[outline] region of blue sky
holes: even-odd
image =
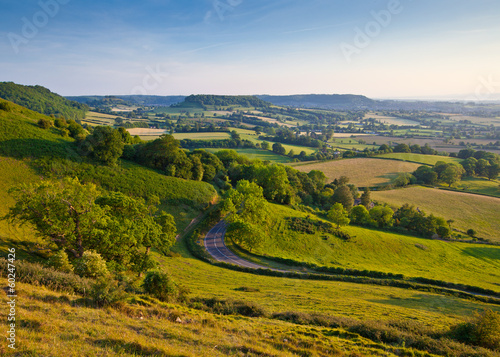
[[[266,94],[343,93],[362,94],[374,98],[436,97],[441,98],[452,96],[458,99],[479,92],[484,95],[497,94],[500,89],[500,2],[496,0],[361,0],[357,1],[321,0],[278,0],[274,1],[250,0],[113,0],[88,1],[74,0],[0,0],[0,81],[12,81],[23,84],[39,84],[63,95],[114,94],[186,95],[193,94]]]

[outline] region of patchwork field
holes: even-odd
[[[500,199],[498,198],[422,187],[410,187],[410,188],[386,191],[372,192],[372,198],[379,201],[386,202],[391,205],[396,206],[400,206],[405,203],[410,203],[414,205],[429,214],[431,213],[435,215],[454,220],[452,228],[458,229],[464,232],[471,228],[477,231],[477,236],[489,239],[496,242],[500,242]]]
[[[293,166],[298,170],[304,172],[308,172],[312,170],[319,170],[325,173],[329,182],[341,176],[347,176],[350,180],[349,182],[361,187],[371,187],[390,183],[393,179],[397,177],[398,173],[415,171],[420,165],[418,164],[401,161],[373,159],[369,158],[358,158],[354,159],[347,159]]]

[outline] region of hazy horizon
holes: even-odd
[[[0,80],[30,85],[40,84],[64,96],[83,95],[120,95],[259,94],[280,95],[303,94],[355,94],[377,99],[443,98],[461,100],[500,100],[500,86],[499,3],[492,0],[466,1],[443,0],[439,2],[402,0],[344,2],[320,0],[306,2],[295,0],[270,2],[237,0],[195,0],[181,2],[150,0],[138,3],[131,1],[88,1],[84,3],[70,0],[30,0],[22,3],[0,0],[3,10],[0,16]]]

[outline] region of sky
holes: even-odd
[[[373,98],[500,99],[500,1],[496,0],[175,0],[0,0],[0,80],[29,85],[42,85],[61,95],[121,95],[134,94],[157,95],[221,94],[234,95],[269,94],[276,95],[299,94],[359,94]]]

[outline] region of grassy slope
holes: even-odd
[[[159,196],[163,204],[162,208],[174,215],[178,224],[178,228],[182,229],[206,206],[211,202],[216,194],[215,190],[209,183],[182,180],[177,178],[167,177],[153,170],[125,161],[121,161],[119,166],[112,168],[73,161],[80,159],[72,144],[73,139],[62,138],[56,128],[45,130],[40,129],[36,124],[39,119],[47,117],[11,103],[12,111],[8,112],[0,110],[0,158],[6,162],[0,169],[1,186],[3,195],[7,196],[6,191],[19,181],[19,177],[26,177],[26,181],[33,181],[36,177],[31,158],[57,158],[58,161],[50,163],[48,175],[55,177],[60,177],[64,175],[77,176],[83,181],[91,181],[111,190],[118,190],[127,194],[146,197],[151,194]],[[12,203],[7,198],[0,203],[2,212],[5,212]],[[24,161],[14,160],[23,158]]]
[[[419,163],[430,165],[435,165],[439,161],[443,161],[447,163],[459,163],[463,160],[456,158],[443,156],[431,155],[427,155],[411,153],[390,153],[388,154],[384,154],[376,157],[379,158],[383,158],[414,162]]]
[[[360,158],[358,159],[349,159],[314,163],[306,165],[296,165],[296,169],[303,172],[308,172],[312,170],[319,170],[324,172],[327,177],[328,182],[341,176],[347,176],[350,180],[349,182],[361,187],[368,186],[374,186],[389,183],[396,177],[398,173],[405,172],[414,172],[419,166],[418,164],[399,161],[370,159]]]
[[[255,251],[256,254],[279,257],[328,266],[338,266],[362,270],[371,270],[395,273],[400,273],[406,276],[421,277],[479,286],[494,290],[500,291],[497,283],[500,279],[500,247],[475,244],[445,242],[350,226],[342,229],[354,238],[346,242],[332,235],[321,233],[313,235],[288,230],[284,218],[292,216],[307,216],[282,206],[272,205],[269,214],[272,221],[266,235],[267,239],[262,247]]]
[[[431,213],[445,218],[454,220],[452,227],[465,232],[467,229],[472,228],[478,232],[478,237],[490,239],[493,241],[500,242],[500,198],[491,197],[420,187],[411,187],[404,189],[386,191],[372,192],[372,198],[379,201],[386,202],[394,206],[400,206],[405,203],[410,203],[414,205],[429,214]]]
[[[34,157],[35,158],[49,156],[76,158],[78,154],[68,145],[74,139],[64,138],[59,135],[59,130],[55,128],[45,130],[41,130],[37,124],[38,120],[48,117],[12,103],[8,102],[12,109],[10,112],[0,110],[0,155],[20,158],[25,157]],[[0,103],[7,102],[0,99]]]
[[[270,312],[296,311],[351,318],[362,321],[373,320],[414,320],[425,325],[439,328],[448,326],[456,321],[470,315],[475,311],[490,308],[500,312],[500,307],[451,297],[390,287],[366,285],[342,282],[320,281],[269,277],[227,270],[207,264],[191,257],[181,241],[176,244],[175,251],[181,253],[183,257],[164,258],[160,260],[177,280],[190,287],[192,297],[213,297],[249,301],[255,302]],[[259,291],[249,292],[241,291],[240,287],[256,288]]]
[[[0,217],[5,216],[8,212],[8,208],[14,205],[14,199],[6,192],[12,187],[19,183],[20,177],[24,182],[29,183],[39,181],[40,177],[31,169],[25,161],[0,156]],[[30,242],[34,242],[38,241],[34,233],[29,227],[12,224],[5,220],[0,220],[0,255],[7,256],[7,250],[13,246],[17,247],[22,246],[24,250],[28,250],[30,246]],[[26,253],[25,255],[21,249],[20,258],[26,258]]]

